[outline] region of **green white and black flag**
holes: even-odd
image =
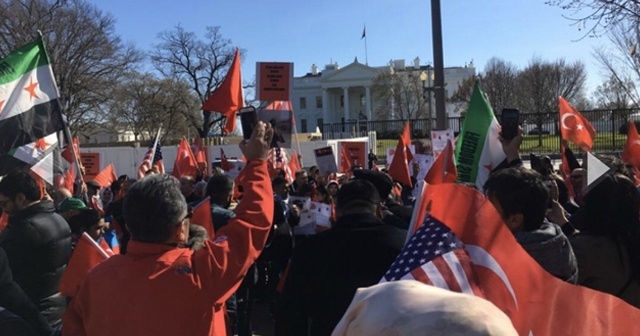
[[[0,175],[4,175],[13,169],[27,166],[51,185],[57,164],[55,158],[59,152],[58,139],[57,133],[65,128],[58,100],[58,91],[42,37],[38,37],[35,41],[20,48],[0,59],[0,135]]]

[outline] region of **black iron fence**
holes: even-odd
[[[623,110],[591,110],[581,111],[582,115],[591,123],[597,133],[593,149],[597,152],[611,152],[620,151],[625,144],[629,120],[634,121],[640,130],[640,109],[625,109]],[[529,113],[520,115],[520,121],[525,136],[521,148],[522,152],[545,153],[559,153],[560,147],[559,112],[550,112],[548,113]],[[397,139],[403,129],[405,120],[377,120],[373,121],[351,121],[340,123],[324,124],[322,129],[323,139],[339,139],[366,136],[371,131],[375,131],[378,140]],[[413,139],[429,139],[431,130],[435,128],[436,122],[434,117],[433,119],[416,119],[408,120],[410,125]],[[450,129],[457,135],[460,130],[465,117],[449,117],[447,121]],[[500,115],[496,115],[497,119],[500,120]]]

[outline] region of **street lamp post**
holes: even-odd
[[[433,74],[431,65],[426,65],[426,72],[422,71],[420,74],[420,79],[422,83],[423,93],[423,98],[427,100],[428,108],[429,130],[431,130],[432,126],[432,111],[431,94],[434,90],[434,87],[432,86]]]

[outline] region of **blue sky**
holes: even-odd
[[[148,50],[158,42],[157,34],[179,25],[202,36],[206,26],[220,26],[222,35],[247,52],[242,62],[242,74],[245,81],[253,80],[255,72],[255,63],[265,61],[294,62],[294,75],[299,76],[309,72],[312,64],[317,64],[320,68],[333,61],[345,67],[357,57],[360,62],[365,63],[365,44],[360,35],[366,23],[366,29],[369,66],[383,66],[391,59],[405,59],[409,64],[417,55],[425,65],[432,60],[430,0],[404,0],[389,1],[371,0],[332,0],[316,1],[294,0],[234,0],[230,1],[172,0],[88,0],[117,19],[116,31],[126,41],[133,42],[141,49]],[[472,60],[480,73],[491,56],[499,57],[523,68],[535,56],[549,61],[562,57],[569,61],[582,60],[588,69],[588,98],[601,81],[600,70],[591,54],[594,47],[607,44],[606,37],[578,39],[583,35],[563,17],[561,8],[546,6],[543,0],[507,0],[461,1],[441,0],[445,66],[462,66]]]

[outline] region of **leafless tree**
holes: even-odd
[[[159,34],[160,43],[156,45],[151,53],[151,58],[155,67],[164,77],[174,79],[188,83],[192,91],[200,101],[201,106],[212,92],[218,87],[225,77],[233,60],[235,49],[230,40],[223,38],[220,32],[220,27],[207,27],[203,41],[195,33],[186,31],[179,25],[173,30],[163,32]],[[191,118],[189,121],[202,137],[207,137],[214,117],[211,111],[202,111],[203,119]],[[223,119],[214,125],[213,131],[220,131],[224,123]]]
[[[378,119],[390,119],[409,120],[421,118],[429,118],[428,114],[427,101],[423,94],[423,85],[419,77],[420,71],[408,69],[401,71],[381,71],[372,82],[372,94],[375,98],[376,104],[374,108],[374,113]]]
[[[628,109],[634,106],[631,98],[627,93],[627,88],[635,88],[634,84],[630,79],[621,84],[617,78],[611,75],[607,80],[597,87],[594,93],[594,99],[599,109],[609,109],[613,110],[620,109]]]
[[[640,42],[640,30],[638,26],[620,23],[610,29],[608,36],[611,43],[609,48],[602,47],[594,49],[593,55],[603,70],[608,75],[609,89],[615,88],[624,92],[621,92],[630,99],[633,106],[638,106],[640,103],[640,94],[633,82],[640,80],[640,56],[637,51],[638,45]]]
[[[114,98],[109,105],[111,124],[130,129],[134,133],[136,140],[149,140],[154,136],[159,124],[164,124],[163,139],[176,140],[188,133],[189,120],[197,119],[199,115],[198,111],[199,101],[193,94],[187,83],[169,79],[159,79],[150,74],[129,73],[114,92]]]
[[[486,65],[483,73],[479,75],[482,81],[482,87],[495,113],[499,113],[503,108],[516,106],[518,93],[516,84],[520,71],[512,64],[503,60],[494,57],[489,60]],[[457,90],[451,97],[452,102],[461,102],[468,103],[472,94],[474,83],[477,77],[469,77],[462,82]]]
[[[613,27],[620,22],[637,24],[640,20],[640,0],[546,0],[545,3],[550,5],[559,7],[570,13],[564,16],[573,22],[573,25],[577,26],[579,31],[585,32],[582,37],[593,36],[598,36]]]
[[[510,108],[516,106],[517,97],[518,93],[516,83],[519,72],[516,66],[511,63],[494,57],[487,62],[482,79],[482,86],[495,113],[499,113],[504,108]]]
[[[557,111],[558,97],[562,96],[570,101],[580,96],[583,91],[586,78],[586,72],[584,64],[580,62],[569,64],[563,59],[559,59],[554,62],[546,62],[539,58],[535,58],[530,61],[528,66],[520,73],[517,80],[518,98],[518,105],[523,112],[528,113],[544,113]]]
[[[132,46],[124,44],[115,32],[115,22],[111,15],[104,13],[95,6],[83,0],[0,0],[0,54],[5,54],[33,40],[39,29],[43,35],[60,92],[60,101],[73,133],[79,132],[89,125],[104,120],[105,112],[103,108],[111,98],[111,91],[123,73],[133,68],[141,58],[141,54]]]

